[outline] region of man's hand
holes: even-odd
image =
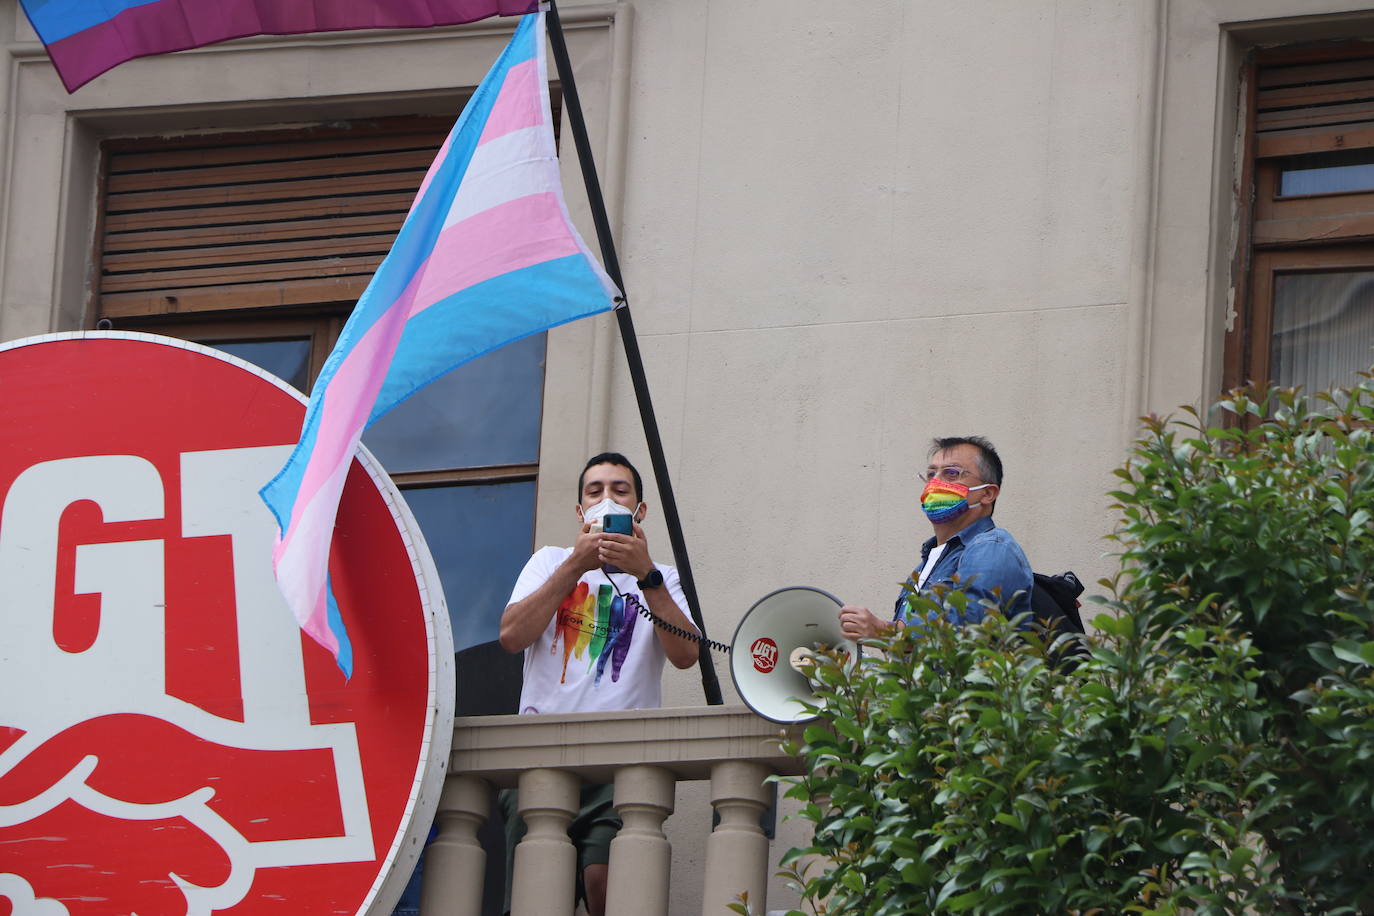
[[[602,561],[599,556],[599,551],[602,539],[605,535],[598,531],[593,533],[590,523],[586,523],[582,528],[574,544],[572,552],[566,563],[571,564],[572,568],[576,570],[578,575],[595,569],[602,565]]]
[[[646,536],[639,524],[633,524],[633,536],[611,533],[603,533],[599,551],[602,562],[613,565],[640,580],[646,578],[655,567],[649,555]],[[687,614],[678,606],[666,585],[645,590],[642,594],[644,602],[652,614],[678,631],[690,633],[696,629]],[[697,663],[701,648],[693,638],[672,632],[660,626],[654,626],[654,631],[665,651],[667,658],[676,668],[685,669]]]
[[[612,565],[634,576],[638,580],[644,578],[655,568],[649,555],[646,538],[640,525],[634,524],[634,536],[611,533],[602,533],[599,545],[599,564]]]
[[[892,623],[881,620],[864,607],[845,605],[839,609],[838,615],[843,634],[849,639],[856,640],[875,637],[891,629]]]
[[[519,652],[532,645],[554,617],[559,605],[575,587],[583,574],[600,567],[600,544],[604,534],[592,531],[590,524],[584,524],[569,555],[540,587],[520,601],[509,604],[503,612],[500,623],[499,642],[507,652]]]

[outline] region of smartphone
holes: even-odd
[[[632,514],[609,514],[603,517],[603,532],[627,535],[633,535],[632,520]],[[619,568],[611,564],[604,564],[602,568],[605,572],[613,574],[623,572]]]

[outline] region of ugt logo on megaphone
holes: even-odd
[[[730,671],[739,696],[756,713],[772,721],[783,723],[798,723],[815,717],[801,706],[815,697],[811,684],[799,668],[801,659],[812,654],[818,646],[841,648],[853,659],[858,657],[858,647],[844,636],[836,613],[843,604],[835,596],[816,588],[800,586],[775,590],[754,604],[739,623],[732,644]]]
[[[769,637],[760,637],[752,643],[750,650],[755,670],[761,673],[769,673],[775,668],[779,654],[777,643]]]

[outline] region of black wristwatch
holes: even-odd
[[[662,573],[658,568],[654,568],[642,579],[637,581],[637,587],[642,591],[649,589],[658,588],[664,586],[664,577]]]

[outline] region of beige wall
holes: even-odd
[[[724,640],[752,601],[780,585],[811,584],[879,610],[889,607],[928,530],[917,509],[915,476],[931,435],[981,433],[998,443],[1009,471],[997,519],[1016,534],[1039,571],[1073,568],[1089,580],[1107,572],[1108,489],[1138,412],[1200,401],[1216,388],[1230,281],[1237,64],[1250,45],[1374,33],[1359,5],[1321,0],[877,0],[662,0],[585,4],[566,3],[575,61],[620,242],[622,262],[708,624]],[[0,340],[80,325],[86,308],[96,142],[103,135],[265,124],[385,111],[443,111],[479,77],[503,40],[492,24],[415,34],[364,33],[242,42],[128,64],[68,98],[10,0],[0,0],[0,36],[10,56],[0,75]],[[555,331],[549,354],[537,541],[567,543],[576,470],[587,454],[610,445],[649,463],[612,320],[603,317]],[[695,672],[669,675],[669,704],[700,702]],[[656,510],[649,531],[656,556],[667,558],[667,538]],[[682,835],[701,827],[684,809]]]
[[[1085,1],[1057,3],[649,3],[637,10],[625,200],[624,261],[708,618],[716,633],[725,635],[752,601],[782,584],[812,584],[876,609],[889,608],[929,529],[916,506],[918,470],[932,435],[982,433],[1000,445],[1008,471],[998,519],[1019,537],[1038,569],[1099,573],[1108,473],[1121,456],[1137,88],[1146,6]],[[612,387],[612,439],[635,440],[638,422],[627,384]]]
[[[1038,571],[1076,570],[1089,582],[1111,571],[1109,489],[1140,414],[1208,400],[1219,387],[1222,335],[1229,294],[1238,70],[1243,53],[1256,44],[1374,34],[1368,14],[1329,0],[988,0],[979,3],[649,2],[636,3],[620,251],[708,624],[716,638],[727,638],[752,601],[782,584],[812,584],[876,609],[889,607],[929,528],[917,510],[915,473],[932,435],[982,433],[999,444],[1008,472],[997,520],[1016,534]],[[642,455],[639,422],[627,374],[617,362],[611,387],[608,442]],[[674,676],[669,701],[697,702],[695,674]],[[550,541],[567,534],[540,517]]]

